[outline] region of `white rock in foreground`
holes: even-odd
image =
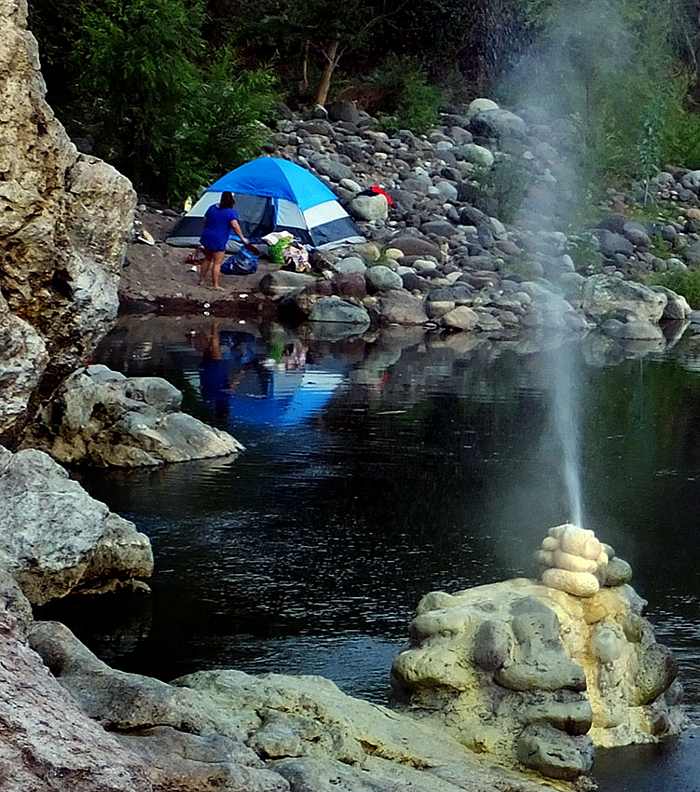
[[[137,578],[149,577],[153,570],[153,556],[148,538],[137,531],[132,523],[109,511],[106,505],[91,498],[77,482],[71,480],[65,470],[44,453],[34,450],[25,450],[14,454],[0,446],[0,503],[2,507],[0,538],[0,568],[4,568],[16,579],[27,598],[37,606],[73,592],[103,590]]]
[[[228,433],[209,426],[194,417],[179,411],[182,399],[181,392],[165,380],[157,377],[127,377],[102,365],[95,365],[75,371],[61,387],[51,403],[40,413],[43,422],[25,444],[41,448],[63,463],[87,463],[100,466],[138,467],[224,456],[242,451],[244,447]]]

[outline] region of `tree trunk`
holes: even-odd
[[[315,102],[316,105],[325,106],[327,101],[333,75],[339,61],[338,48],[339,50],[339,41],[335,40],[331,44],[327,51],[323,51],[326,62],[318,87]]]
[[[308,92],[309,87],[308,70],[309,62],[310,40],[305,40],[304,47],[302,69],[302,82],[301,87],[303,95]]]

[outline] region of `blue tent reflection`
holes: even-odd
[[[306,349],[299,340],[285,344],[277,360],[270,356],[267,346],[262,340],[248,333],[233,331],[220,331],[211,335],[199,368],[201,393],[204,402],[215,414],[219,420],[224,420],[231,425],[268,426],[282,429],[298,426],[322,411],[345,378],[344,370],[330,371],[306,364]]]

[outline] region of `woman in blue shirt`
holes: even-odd
[[[235,200],[231,192],[226,191],[221,194],[219,204],[210,206],[207,210],[204,217],[204,227],[200,240],[205,253],[205,257],[200,266],[200,275],[199,282],[201,286],[211,271],[213,289],[220,289],[221,265],[225,256],[226,248],[232,229],[245,245],[249,242],[243,234],[239,222],[239,215],[234,208]]]

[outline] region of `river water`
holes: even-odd
[[[581,417],[583,493],[588,525],[634,566],[634,586],[649,602],[648,616],[679,659],[691,718],[700,723],[700,584],[697,506],[700,481],[700,335],[674,336],[664,345],[621,347],[593,334],[583,341],[486,342],[456,335],[446,341],[417,330],[397,330],[366,338],[326,338],[269,327],[200,318],[125,317],[99,348],[95,359],[129,375],[163,375],[184,392],[184,409],[233,433],[248,449],[239,459],[206,461],[132,472],[78,471],[89,492],[134,521],[153,541],[156,563],[152,595],[80,603],[56,611],[96,653],[116,667],[169,679],[201,668],[235,667],[248,672],[317,673],[329,677],[349,693],[382,702],[387,693],[388,671],[420,595],[438,589],[449,591],[532,573],[530,557],[548,528],[567,519],[560,446],[552,428],[550,392],[559,354],[572,356]],[[598,764],[602,788],[614,792],[673,789],[682,778],[688,792],[700,787],[692,734],[662,747],[602,754]]]

